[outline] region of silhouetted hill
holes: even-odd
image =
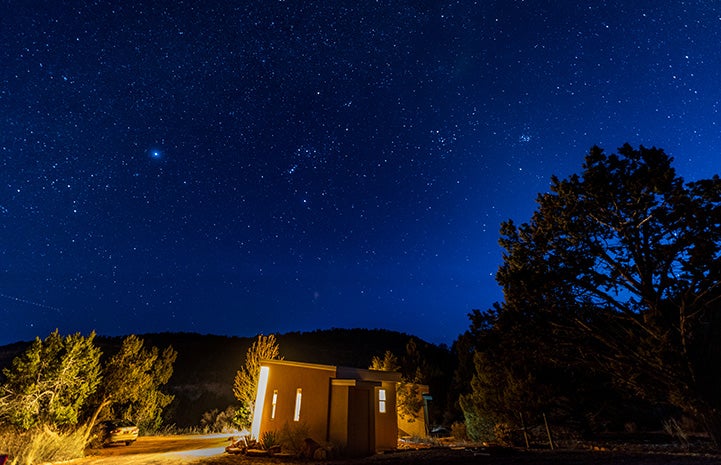
[[[166,413],[167,422],[182,427],[198,425],[203,413],[214,409],[222,410],[237,403],[232,392],[234,378],[237,371],[245,362],[245,355],[256,337],[234,337],[188,333],[155,333],[139,335],[147,346],[156,346],[161,350],[170,344],[178,353],[173,375],[166,389],[176,396]],[[438,408],[443,408],[447,381],[451,377],[453,364],[447,347],[433,345],[408,334],[380,329],[330,329],[307,332],[294,332],[277,335],[281,356],[287,360],[364,368],[369,366],[374,356],[382,356],[388,349],[397,356],[404,370],[415,371],[413,363],[406,359],[406,347],[410,339],[415,340],[418,353],[428,366],[428,380]],[[0,367],[10,366],[12,359],[21,353],[29,346],[30,342],[22,342],[0,347]],[[98,336],[96,342],[106,356],[113,354],[120,346],[123,337],[107,337]]]
[[[13,359],[28,348],[31,342],[23,341],[21,342],[17,342],[3,346],[0,346],[0,367],[2,368],[9,367],[11,364]],[[2,380],[2,376],[0,376],[0,380]]]

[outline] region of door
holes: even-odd
[[[350,388],[349,392],[348,413],[348,446],[347,454],[357,456],[364,456],[373,454],[374,450],[373,440],[371,440],[373,432],[371,425],[372,416],[371,415],[371,391],[367,389]]]

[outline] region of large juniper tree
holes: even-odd
[[[173,365],[177,357],[177,352],[169,345],[161,353],[157,347],[146,347],[143,339],[135,335],[130,335],[124,338],[118,351],[107,360],[103,368],[103,382],[92,398],[93,412],[89,422],[92,427],[98,418],[116,418],[131,419],[145,430],[153,430],[158,428],[162,422],[161,415],[164,408],[172,402],[174,396],[163,392],[162,388],[166,385],[173,373]]]
[[[718,446],[721,439],[721,398],[718,394],[721,376],[721,181],[718,177],[687,183],[675,173],[670,157],[661,149],[624,146],[616,154],[606,155],[599,147],[593,147],[585,160],[582,173],[563,180],[553,177],[550,192],[538,196],[538,208],[529,222],[518,226],[511,221],[503,223],[501,243],[506,252],[497,278],[504,290],[505,307],[514,308],[530,307],[552,316],[559,334],[566,334],[569,340],[587,340],[577,354],[595,362],[636,392],[648,398],[672,403],[698,419],[706,428]]]
[[[14,359],[11,367],[3,369],[4,381],[0,386],[0,422],[14,425],[23,429],[28,429],[35,426],[72,427],[79,422],[81,412],[88,398],[95,390],[101,381],[100,351],[94,344],[95,332],[86,337],[78,333],[62,337],[56,329],[44,340],[37,338],[25,352]]]

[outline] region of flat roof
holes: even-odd
[[[298,367],[331,371],[335,372],[337,367],[331,365],[317,364],[302,362],[283,360],[261,360],[260,363],[262,365],[280,365]]]
[[[261,360],[260,365],[266,365],[287,366],[311,369],[330,371],[334,373],[334,378],[341,379],[347,379],[367,381],[376,381],[401,382],[401,375],[399,372],[391,371],[372,370],[348,367],[309,363],[285,360]]]

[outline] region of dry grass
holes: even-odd
[[[7,429],[0,432],[0,454],[7,454],[10,458],[8,465],[30,465],[42,463],[64,461],[82,457],[85,449],[85,430],[83,429],[67,433],[55,432],[46,427],[23,432]]]

